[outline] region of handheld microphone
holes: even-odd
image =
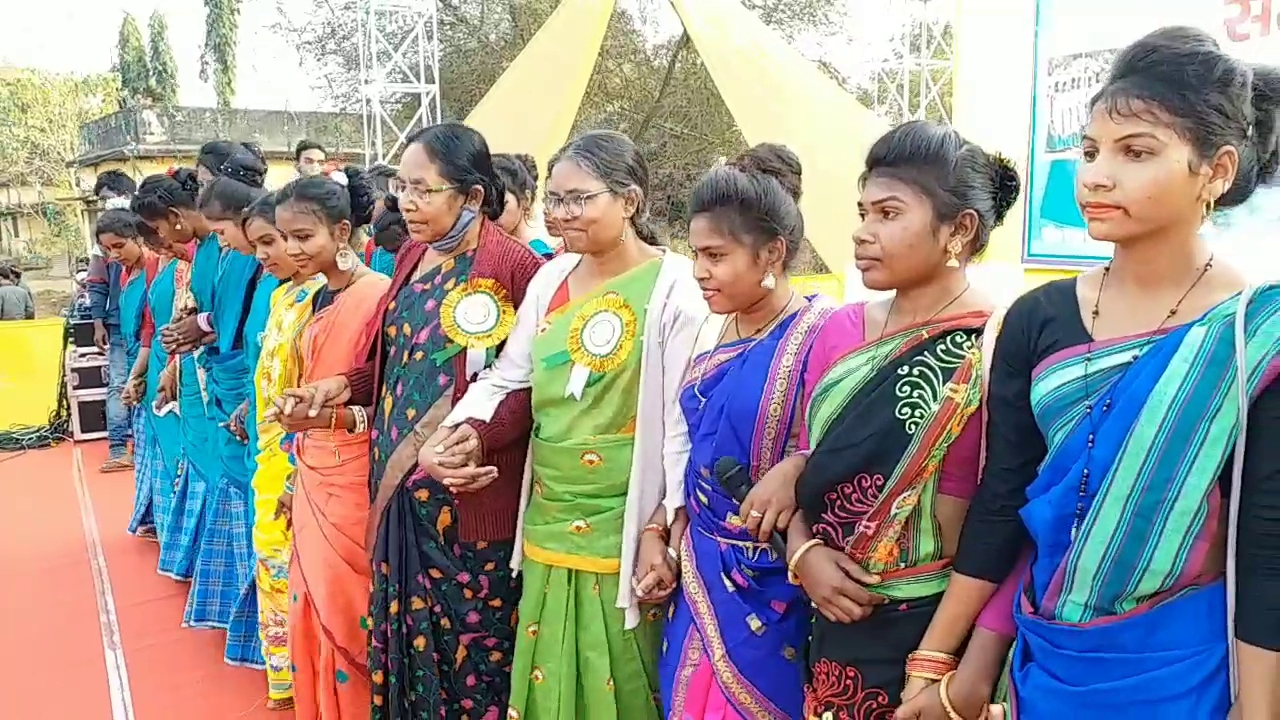
[[[752,485],[750,477],[745,467],[730,456],[723,456],[715,464],[713,473],[719,485],[736,501],[740,504],[744,501]],[[785,537],[781,531],[775,529],[769,538],[769,544],[780,560],[786,563],[787,553]]]

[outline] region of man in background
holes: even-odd
[[[0,321],[23,320],[30,320],[35,318],[35,306],[29,291],[19,287],[13,276],[12,269],[6,265],[0,265]]]
[[[298,176],[303,177],[318,175],[323,172],[327,158],[327,154],[323,146],[311,140],[303,139],[295,147],[295,165]]]
[[[119,296],[123,267],[107,258],[95,241],[91,248],[91,258],[85,283],[90,299],[90,314],[93,320],[95,345],[107,355],[109,379],[106,407],[109,457],[100,467],[101,472],[120,472],[132,470],[133,462],[129,447],[131,432],[130,414],[122,401],[122,392],[129,373],[125,343],[120,327]],[[95,184],[94,194],[106,209],[127,208],[137,188],[135,181],[121,170],[109,170],[99,175]]]

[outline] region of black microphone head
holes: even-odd
[[[716,461],[714,468],[714,475],[722,484],[725,479],[730,477],[741,468],[741,464],[734,458],[730,456],[723,456]]]

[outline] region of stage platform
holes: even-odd
[[[132,473],[99,474],[96,469],[106,456],[105,442],[75,444],[68,442],[55,448],[0,455],[0,484],[7,500],[0,504],[0,634],[6,650],[0,663],[0,718],[11,720],[230,720],[292,717],[292,712],[267,711],[265,673],[222,663],[224,633],[180,628],[188,586],[156,574],[158,545],[126,533],[133,497]]]

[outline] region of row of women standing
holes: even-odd
[[[703,176],[690,197],[692,261],[657,247],[644,212],[649,173],[634,144],[615,132],[585,133],[552,158],[544,201],[548,226],[568,251],[545,264],[494,225],[504,194],[482,137],[461,125],[440,125],[416,134],[403,156],[400,205],[410,233],[389,286],[338,261],[351,208],[276,196],[274,223],[299,271],[327,274],[303,333],[295,386],[260,399],[258,421],[295,434],[290,624],[299,715],[332,718],[847,718],[1113,717],[1274,718],[1280,654],[1280,457],[1266,440],[1280,421],[1272,380],[1280,364],[1280,286],[1247,287],[1197,236],[1214,209],[1238,205],[1276,172],[1280,77],[1273,68],[1241,66],[1199,31],[1170,27],[1121,52],[1086,128],[1077,194],[1092,236],[1116,246],[1108,266],[1030,292],[1001,314],[963,272],[1018,198],[1019,178],[1010,165],[941,126],[910,122],[881,137],[867,157],[853,242],[864,285],[895,292],[890,300],[841,306],[792,291],[786,273],[804,235],[799,161],[784,147],[762,144]]]

